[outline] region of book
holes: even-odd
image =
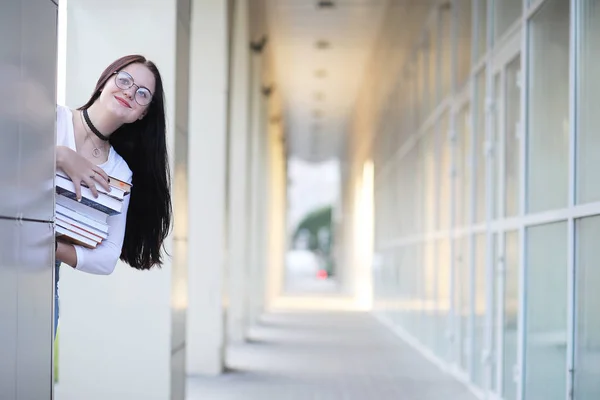
[[[93,241],[97,244],[101,243],[102,239],[98,236],[92,234],[76,226],[71,224],[64,221],[58,216],[56,220],[56,225],[61,227],[71,232],[73,232]]]
[[[105,189],[97,183],[96,188],[99,193],[103,193],[110,197],[112,197],[118,200],[123,200],[125,196],[129,194],[130,190],[130,186],[128,191],[124,190],[117,182],[116,178],[109,177],[111,180],[115,180],[115,184],[113,185],[109,183],[111,190],[109,191],[105,190]],[[72,182],[72,181],[62,170],[57,170],[56,175],[68,180]],[[84,183],[86,182],[82,182],[82,187],[90,188]]]
[[[81,204],[70,199],[61,196],[57,198],[56,213],[72,219],[96,231],[107,234],[108,232],[108,225],[104,223],[91,218],[83,213],[79,213],[71,209],[60,204],[59,202],[65,202],[61,199],[65,199],[79,205]]]
[[[121,190],[125,192],[125,196],[131,192],[132,184],[126,183],[128,182],[123,181],[111,176],[109,176],[109,186]]]
[[[65,196],[57,195],[56,198],[56,208],[64,210],[67,209],[77,214],[75,215],[68,213],[64,213],[82,222],[101,230],[106,229],[108,232],[107,219],[108,216],[100,211],[96,210]]]
[[[92,249],[97,247],[103,240],[108,238],[108,217],[121,213],[124,199],[131,189],[131,185],[113,178],[110,193],[97,185],[98,197],[95,197],[89,187],[82,183],[81,188],[81,199],[77,202],[74,183],[64,172],[59,170],[55,177],[56,205],[55,232],[57,236],[71,243]]]
[[[75,244],[80,245],[84,247],[92,249],[96,247],[98,243],[79,234],[65,228],[59,225],[56,225],[56,229],[57,237],[65,238],[69,241]]]
[[[90,189],[82,186],[81,189],[81,203],[93,209],[95,209],[110,216],[115,215],[120,213],[122,208],[122,202],[103,193],[97,193],[100,195],[96,198],[94,197]],[[56,175],[55,180],[57,194],[61,195],[74,200],[76,199],[75,188],[73,182],[59,175]]]
[[[100,241],[107,238],[108,236],[107,232],[104,232],[89,226],[67,216],[63,214],[58,210],[56,214],[57,219],[63,222],[73,226],[79,229],[88,234],[92,235],[91,239],[98,238]],[[82,233],[84,236],[86,234]]]

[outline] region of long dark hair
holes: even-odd
[[[122,125],[110,137],[110,143],[121,157],[126,161],[133,174],[133,184],[128,212],[125,234],[120,259],[136,269],[145,270],[162,265],[161,250],[171,225],[172,210],[170,190],[171,186],[166,140],[166,127],[162,78],[155,64],[140,55],[130,55],[120,58],[107,67],[101,75],[90,99],[80,110],[89,108],[99,97],[102,89],[114,73],[133,63],[144,64],[155,76],[155,88],[152,101],[148,106],[145,117],[132,123]]]

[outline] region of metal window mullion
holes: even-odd
[[[449,291],[450,302],[449,303],[448,324],[446,334],[450,364],[455,364],[459,359],[456,354],[456,320],[458,313],[455,308],[456,284],[456,263],[455,259],[456,255],[455,240],[452,240],[452,233],[448,238],[450,245],[450,268]],[[454,0],[451,7],[450,34],[450,97],[452,100],[451,106],[456,100],[457,84],[457,43],[459,19],[458,5],[459,1]],[[456,121],[457,115],[460,111],[454,107],[450,107],[449,112],[450,145],[451,171],[456,171],[457,145]],[[450,223],[449,227],[451,232],[454,230],[456,222],[456,194],[457,190],[456,179],[456,174],[452,172],[450,180]]]
[[[476,287],[475,280],[476,274],[475,261],[474,257],[475,253],[475,234],[472,230],[467,237],[467,247],[462,261],[468,263],[469,278],[466,287],[468,287],[469,311],[467,341],[468,356],[467,361],[467,376],[471,379],[474,367],[475,351],[474,341],[475,323],[475,315]],[[474,112],[475,104],[479,101],[478,94],[477,76],[480,70],[475,68],[470,75],[471,87],[471,93],[470,122],[471,126],[470,133],[471,136],[470,141],[471,145],[469,157],[471,162],[471,166],[476,166],[478,146],[479,142],[477,128],[478,128],[476,112]],[[477,203],[482,199],[477,199],[477,185],[476,174],[472,174],[471,178],[469,207],[470,207],[467,225],[472,227],[476,220]],[[479,50],[477,36],[479,24],[479,8],[481,5],[481,0],[475,0],[472,15],[473,20],[472,51],[472,58],[474,59]],[[477,67],[481,68],[485,67],[485,60],[482,65],[480,62]]]
[[[521,127],[519,147],[519,171],[520,175],[519,196],[519,215],[521,223],[519,227],[519,305],[517,344],[518,353],[516,371],[513,371],[517,385],[517,400],[524,400],[525,393],[526,335],[526,312],[527,299],[526,292],[527,284],[526,261],[528,248],[524,220],[527,207],[527,156],[529,124],[528,102],[529,92],[529,48],[528,41],[529,37],[528,14],[529,9],[527,3],[523,1],[523,16],[521,46],[521,74],[522,78],[520,114],[521,120]]]
[[[497,117],[498,106],[495,102],[495,88],[493,72],[493,49],[494,27],[493,19],[494,13],[493,3],[489,3],[486,11],[488,20],[486,32],[487,50],[488,57],[486,65],[485,86],[486,86],[484,123],[486,147],[485,167],[486,181],[486,209],[485,286],[486,291],[485,295],[486,303],[482,359],[484,372],[482,382],[483,390],[487,393],[491,392],[492,383],[493,347],[493,332],[494,326],[493,315],[495,275],[493,247],[493,234],[491,230],[491,223],[494,219],[497,201],[493,195],[495,189],[494,174],[496,174],[496,160],[498,156],[497,147],[494,141],[495,121]]]
[[[503,231],[518,230],[520,226],[529,227],[548,224],[550,223],[569,220],[569,218],[578,219],[584,218],[600,214],[600,202],[595,202],[578,205],[572,208],[565,208],[558,210],[553,210],[526,215],[522,217],[518,216],[491,221],[491,231]],[[420,232],[416,232],[383,240],[378,243],[383,247],[394,247],[402,245],[408,242],[424,241],[430,239],[439,239],[449,235],[454,238],[467,235],[473,233],[482,233],[486,231],[486,224],[476,224],[473,225],[434,232],[427,234]]]
[[[534,0],[532,4],[528,5],[526,0],[525,2],[524,0],[524,19],[527,20],[531,18],[541,7],[546,1],[547,0]]]
[[[571,210],[576,205],[577,172],[577,140],[578,128],[577,101],[579,85],[578,66],[578,60],[580,40],[579,33],[580,10],[581,2],[576,0],[570,0],[570,21],[569,78],[569,119],[570,123],[569,136],[569,193],[568,206]],[[574,398],[575,384],[575,351],[577,323],[577,297],[576,260],[576,221],[573,217],[568,219],[568,245],[567,249],[568,259],[567,267],[568,271],[568,289],[567,310],[568,314],[567,325],[567,347],[566,362],[567,376],[566,395],[569,400]]]
[[[496,313],[496,324],[498,331],[496,337],[496,357],[497,367],[496,372],[497,392],[500,396],[504,396],[504,380],[505,360],[504,353],[505,333],[504,328],[506,315],[505,311],[506,297],[506,272],[507,268],[506,253],[506,232],[497,232],[497,251],[495,263],[496,268],[494,269],[496,278],[498,283],[496,296],[497,302]]]

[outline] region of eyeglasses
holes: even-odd
[[[137,87],[134,98],[137,103],[142,106],[148,105],[152,100],[153,96],[149,89],[136,85],[132,76],[124,71],[115,72],[115,82],[116,86],[121,89],[126,90],[133,86]]]

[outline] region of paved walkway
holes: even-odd
[[[232,371],[217,378],[192,377],[188,379],[187,400],[420,400],[472,400],[476,399],[463,386],[444,374],[368,314],[347,312],[279,312],[264,316],[262,322],[251,334],[252,339],[248,344],[231,348],[228,352],[228,363]]]

